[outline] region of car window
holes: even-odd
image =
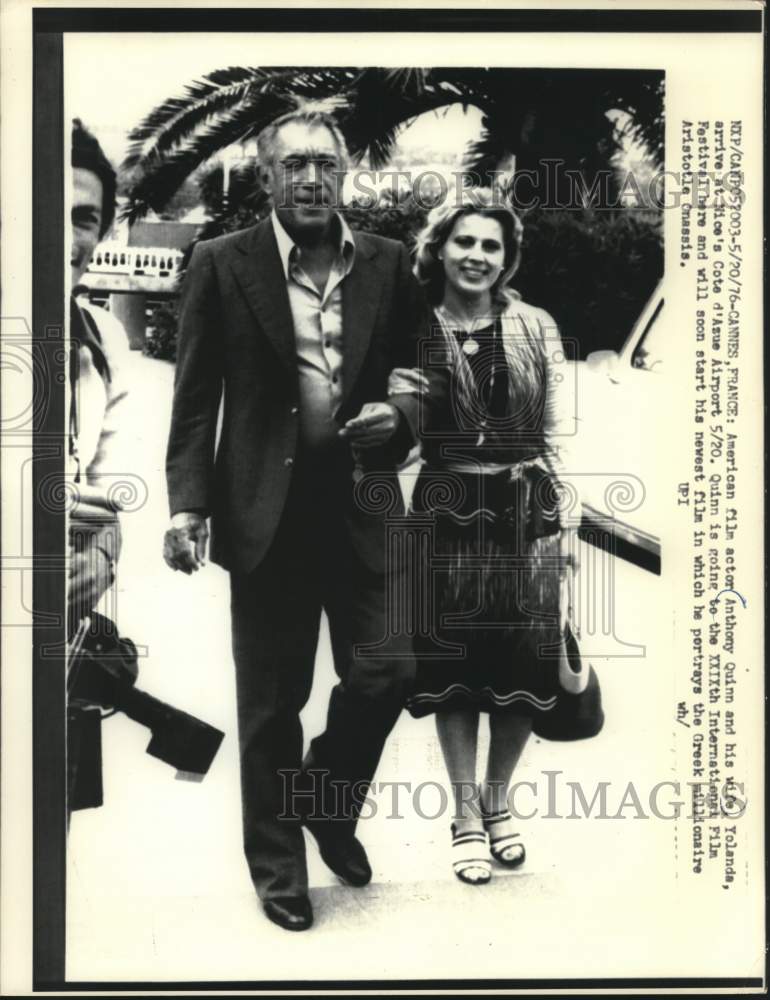
[[[649,371],[661,369],[664,355],[663,334],[664,326],[657,321],[663,306],[663,299],[661,299],[652,314],[634,350],[631,361],[632,367]]]

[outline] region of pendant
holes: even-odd
[[[477,341],[470,336],[462,345],[462,349],[465,354],[469,356],[475,355],[479,349],[479,345]]]

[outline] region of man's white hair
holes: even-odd
[[[257,152],[259,164],[264,167],[272,164],[275,141],[278,131],[285,125],[296,122],[309,126],[327,129],[334,139],[343,165],[347,167],[349,160],[347,145],[333,112],[341,104],[339,99],[331,98],[326,100],[308,101],[281,115],[264,128],[257,137]]]

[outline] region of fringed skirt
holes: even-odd
[[[416,677],[407,707],[415,718],[438,711],[473,708],[486,712],[511,711],[531,715],[553,709],[556,699],[560,628],[560,601],[561,579],[559,533],[532,538],[529,493],[520,487],[524,463],[500,473],[472,473],[423,468],[412,501],[412,513],[429,523],[433,541],[423,569],[425,604],[422,627],[415,641]]]

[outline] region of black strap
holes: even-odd
[[[86,347],[91,353],[95,367],[102,380],[110,382],[110,370],[103,348],[101,335],[95,322],[88,312],[80,307],[75,298],[70,298],[70,342],[69,365],[70,392],[69,435],[69,454],[77,463],[76,481],[80,481],[80,470],[77,445],[79,434],[78,387],[80,372],[80,349]]]
[[[94,366],[99,374],[104,380],[109,382],[111,378],[109,367],[103,347],[102,338],[95,321],[88,311],[81,308],[73,297],[70,306],[70,336],[72,343],[79,347],[87,347],[92,354]]]

